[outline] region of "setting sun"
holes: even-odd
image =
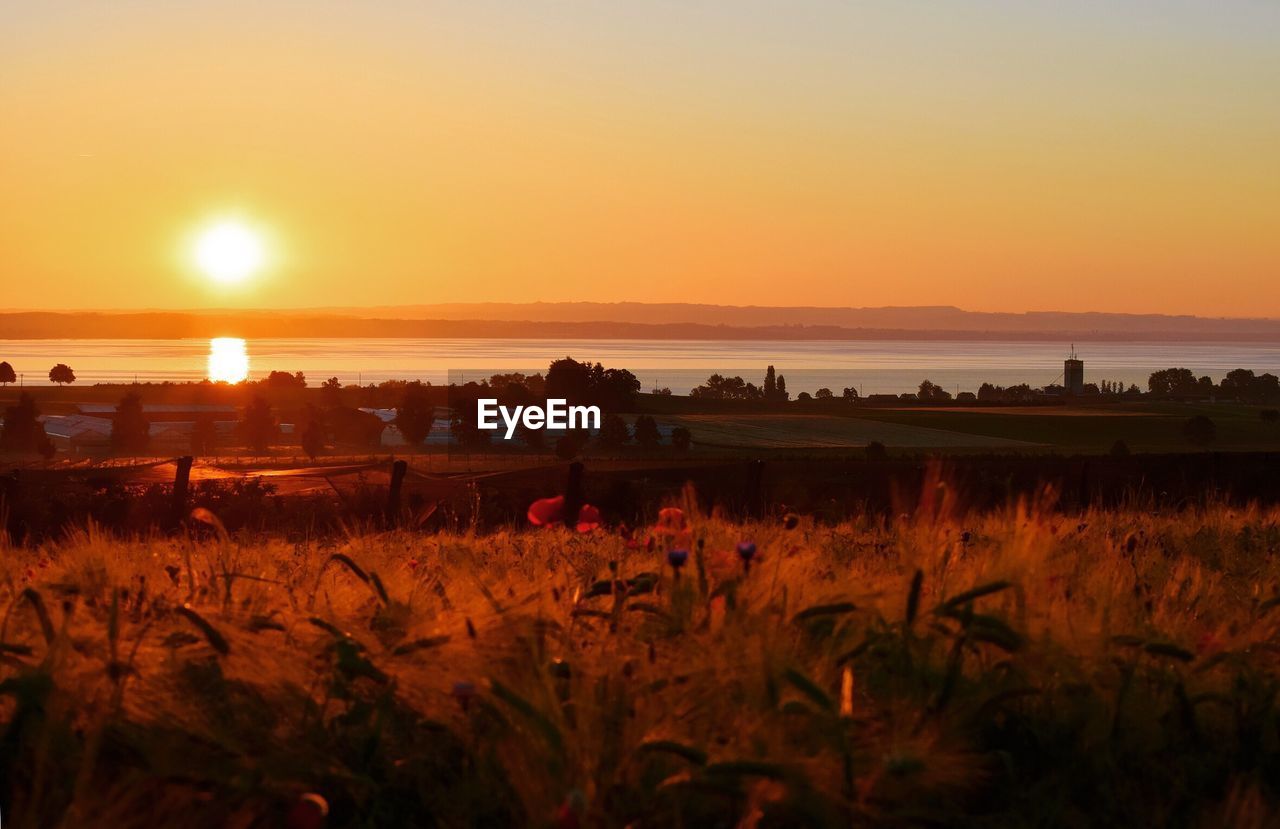
[[[260,235],[241,222],[229,220],[211,226],[201,232],[196,240],[194,254],[196,265],[208,277],[220,283],[228,284],[239,283],[259,270],[264,262],[264,246]]]

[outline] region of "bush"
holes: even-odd
[[[866,458],[871,461],[882,461],[888,459],[888,453],[884,444],[878,441],[871,441],[865,448]]]

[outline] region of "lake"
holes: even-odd
[[[862,394],[911,392],[926,378],[951,391],[975,391],[980,383],[1044,385],[1061,381],[1062,367],[1071,345],[1035,342],[919,341],[710,341],[462,339],[348,339],[334,338],[245,340],[224,338],[163,340],[6,340],[0,339],[0,359],[10,362],[28,385],[48,385],[47,372],[58,361],[73,367],[79,384],[128,382],[197,381],[210,376],[232,379],[244,374],[257,379],[272,370],[303,371],[313,386],[333,375],[345,383],[375,383],[389,379],[419,379],[438,384],[453,380],[478,380],[500,371],[544,371],[551,360],[565,355],[632,370],[642,381],[644,390],[667,386],[680,395],[715,373],[739,375],[759,385],[769,363],[785,376],[791,394],[828,387],[838,394],[846,386],[858,387]],[[1251,343],[1106,343],[1078,344],[1088,383],[1111,380],[1145,387],[1148,374],[1158,369],[1182,365],[1217,381],[1228,370],[1239,367],[1280,374],[1280,345]]]

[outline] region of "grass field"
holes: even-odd
[[[845,449],[860,448],[875,440],[889,447],[918,449],[931,448],[1025,449],[1034,446],[1028,442],[989,434],[967,434],[949,429],[835,415],[811,414],[769,414],[739,415],[707,414],[663,417],[660,422],[673,427],[682,426],[689,429],[695,444],[701,448],[744,448],[769,450],[814,448],[823,449]]]
[[[1190,445],[1182,431],[1187,419],[1200,414],[1212,419],[1218,430],[1211,447],[1220,450],[1274,450],[1280,447],[1280,424],[1261,420],[1260,407],[1235,404],[1129,403],[1112,407],[1089,409],[986,408],[938,408],[858,409],[851,415],[858,419],[1016,440],[1058,449],[1083,452],[1105,452],[1118,440],[1123,440],[1134,452],[1202,451],[1204,447]]]
[[[1280,768],[1280,563],[1280,511],[1215,507],[1193,512],[1093,511],[1069,517],[1027,502],[985,515],[958,515],[953,492],[935,480],[915,514],[829,526],[728,523],[683,504],[686,529],[675,518],[635,533],[515,529],[483,535],[375,533],[289,544],[270,535],[227,537],[210,515],[194,537],[115,540],[90,529],[47,547],[0,550],[0,803],[6,827],[497,826],[1274,826]],[[677,579],[665,552],[672,546],[692,550]],[[734,547],[748,538],[759,549],[748,570]]]

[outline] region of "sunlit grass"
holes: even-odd
[[[4,814],[6,825],[280,825],[305,792],[327,799],[330,825],[570,825],[855,825],[889,823],[1263,825],[1273,814],[1277,737],[1280,512],[1219,507],[1177,514],[1097,510],[1067,517],[1033,501],[979,517],[955,518],[948,489],[939,483],[914,515],[829,526],[735,523],[687,512],[688,531],[649,535],[515,531],[483,535],[374,533],[307,543],[226,537],[216,526],[199,540],[159,538],[122,542],[88,531],[51,546],[0,552]],[[672,546],[691,550],[678,579],[666,556]],[[759,550],[747,571],[735,545],[746,538]]]

